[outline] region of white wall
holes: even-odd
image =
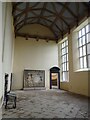
[[[77,27],[77,29],[72,30],[70,34],[68,35],[67,36],[68,40],[69,54],[68,52],[69,64],[69,82],[61,82],[61,89],[67,90],[74,93],[81,94],[87,96],[89,96],[88,91],[88,85],[89,83],[88,76],[90,73],[90,72],[86,71],[80,71],[79,66],[79,61],[78,46],[78,38],[77,34],[79,29],[84,28],[82,27],[89,23],[89,21],[90,17],[89,19],[83,22],[82,24]],[[59,51],[59,63],[61,59],[60,58],[60,48]],[[60,47],[60,44],[59,45]]]
[[[8,83],[9,87],[8,85],[8,91],[10,88],[10,75],[12,71],[13,57],[14,42],[14,37],[13,26],[12,23],[13,23],[12,19],[13,21],[12,16],[12,8],[11,3],[7,3],[6,8],[6,21],[4,22],[6,22],[5,26],[4,41],[4,45],[3,60],[3,77],[5,74],[6,73],[10,74],[9,75],[9,79]]]
[[[13,57],[14,41],[14,36],[12,22],[13,24],[12,17],[12,8],[11,3],[2,3],[2,7],[0,7],[1,10],[2,8],[2,12],[0,9],[0,11],[2,15],[0,15],[0,19],[2,19],[2,22],[0,22],[2,26],[2,27],[0,26],[2,33],[0,32],[2,36],[2,41],[0,43],[0,77],[3,77],[1,78],[0,79],[2,82],[2,84],[0,84],[1,87],[2,85],[2,89],[0,86],[1,89],[0,90],[0,97],[2,93],[3,96],[4,94],[4,87],[5,81],[4,76],[5,78],[5,73],[8,73],[9,75],[9,77],[10,78],[10,74],[12,71]],[[9,91],[10,87],[10,79],[9,80],[8,89]],[[2,72],[1,70],[2,67]]]
[[[1,98],[2,98],[2,2],[0,2],[0,34],[1,36],[0,36],[0,108],[1,108]],[[0,112],[0,116],[1,116],[1,112]],[[1,110],[0,111],[1,111]]]
[[[13,53],[13,44],[14,38],[13,33],[12,18],[12,8],[11,3],[7,3],[6,8],[7,8],[6,13],[6,21],[4,22],[6,22],[5,26],[4,41],[4,45],[3,60],[3,75],[4,77],[5,73],[8,73],[9,74],[9,78],[10,78],[10,73],[11,73],[12,69],[12,59],[13,55],[12,57]],[[8,85],[10,85],[10,79],[9,80],[9,81]],[[8,87],[9,90],[10,86],[8,86]]]
[[[55,37],[53,32],[48,28],[45,26],[38,24],[29,24],[24,26],[18,31],[21,33],[27,33],[33,35],[47,36],[48,37],[49,36],[53,38],[54,37]]]
[[[11,16],[12,12],[11,3],[4,3],[0,2],[0,120],[2,117],[2,111],[1,107],[3,102],[4,94],[4,81],[5,83],[4,79],[5,73],[6,73],[10,74],[12,71],[13,56],[14,44],[14,36],[12,24],[12,14]],[[9,91],[10,86],[9,84],[8,89]],[[9,82],[10,84],[10,81]]]
[[[18,37],[15,40],[15,44],[14,61],[14,66],[13,71],[14,75],[13,88],[16,89],[22,89],[23,85],[23,71],[24,69],[39,70],[45,70],[45,85],[48,89],[49,87],[49,69],[54,66],[57,66],[58,64],[58,48],[56,43],[54,42],[48,42],[47,44],[47,42],[43,40],[41,42],[41,40],[37,42],[37,41],[33,39],[25,40],[24,38]]]

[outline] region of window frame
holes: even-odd
[[[61,43],[60,51],[61,51],[61,56],[60,57],[61,58],[61,65],[60,66],[61,66],[62,70],[61,70],[61,77],[62,79],[61,79],[61,82],[68,82],[69,81],[69,59],[68,59],[68,39],[66,39]],[[65,78],[63,78],[63,73],[66,73],[67,74],[67,79],[66,80],[64,80]],[[62,53],[62,51],[64,50],[64,53]],[[63,65],[64,65],[64,69],[63,69]],[[65,44],[65,45],[64,44]],[[64,46],[63,45],[64,45]],[[63,46],[63,47],[62,46]],[[68,66],[68,67],[67,67]]]
[[[89,65],[90,63],[88,62],[88,56],[90,56],[90,53],[88,53],[88,46],[90,44],[90,41],[88,40],[88,42],[87,42],[87,39],[89,39],[89,35],[90,35],[90,23],[87,24],[87,25],[84,26],[83,28],[82,28],[78,31],[78,52],[79,52],[79,69],[83,70],[82,69],[85,70],[85,69],[90,69],[90,66]],[[82,55],[80,55],[80,49],[82,49]],[[84,35],[82,31],[84,29],[85,30],[85,34]],[[83,49],[85,47],[85,55],[84,55]],[[88,26],[88,32],[86,32],[86,28]],[[85,43],[83,44],[83,38],[85,39]],[[82,66],[81,65],[80,59],[82,59]],[[81,31],[81,36],[79,36],[79,32]],[[86,57],[86,63],[85,63],[85,60],[84,59]],[[80,39],[81,39],[81,45],[80,45]],[[88,38],[87,37],[88,36]],[[84,37],[85,37],[85,38]],[[86,64],[86,65],[85,65]]]

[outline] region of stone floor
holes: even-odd
[[[7,109],[5,110],[3,106],[2,111],[3,118],[88,118],[88,99],[85,97],[74,94],[67,92],[59,90],[55,90],[53,89],[51,90],[32,90],[16,91],[17,97],[17,108],[15,109]]]

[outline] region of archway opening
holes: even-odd
[[[52,67],[50,70],[50,89],[55,88],[61,89],[60,88],[60,69],[57,67]]]

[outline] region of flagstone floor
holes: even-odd
[[[74,94],[68,92],[55,89],[51,89],[53,90],[32,90],[16,91],[17,97],[17,105],[16,109],[4,109],[4,107],[3,105],[2,112],[2,117],[5,118],[88,118],[88,99],[85,97]]]

